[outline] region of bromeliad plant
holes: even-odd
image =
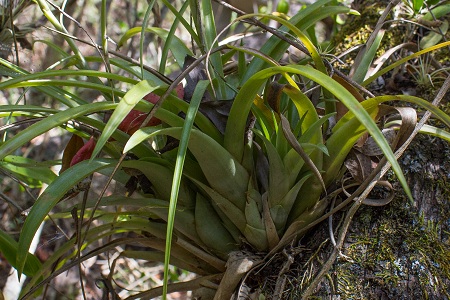
[[[0,90],[32,86],[66,106],[64,110],[27,105],[1,106],[2,116],[37,118],[37,122],[3,142],[0,147],[1,168],[12,165],[14,152],[33,138],[57,126],[62,127],[74,135],[63,158],[63,171],[55,178],[48,179],[49,186],[37,199],[24,223],[18,243],[8,240],[7,257],[17,270],[33,277],[21,295],[27,299],[57,275],[89,258],[125,245],[144,247],[148,250],[124,250],[118,256],[164,262],[166,281],[169,263],[202,276],[179,288],[195,289],[220,282],[215,299],[229,299],[240,280],[251,267],[263,261],[264,254],[277,252],[293,240],[302,237],[311,226],[322,219],[331,199],[345,170],[344,161],[356,143],[369,134],[389,162],[409,197],[410,193],[393,152],[404,141],[410,130],[401,128],[396,142],[388,142],[377,124],[384,115],[393,113],[383,103],[396,100],[412,102],[422,106],[450,126],[450,119],[434,106],[419,98],[407,96],[385,96],[364,98],[354,83],[369,84],[375,77],[365,78],[371,62],[364,62],[356,71],[356,82],[338,76],[327,66],[306,33],[318,20],[340,13],[352,13],[347,7],[330,5],[330,0],[318,1],[299,12],[288,21],[272,15],[247,15],[240,17],[255,25],[264,26],[257,18],[270,18],[282,24],[259,51],[236,45],[217,45],[210,1],[186,1],[178,11],[168,1],[162,0],[176,18],[170,30],[146,27],[154,2],[150,0],[142,27],[128,30],[118,44],[123,46],[133,35],[150,31],[165,41],[159,72],[144,66],[141,47],[141,65],[125,57],[113,58],[107,49],[105,11],[102,11],[104,45],[98,47],[102,58],[83,56],[73,41],[69,38],[74,55],[64,57],[54,66],[62,67],[32,74],[3,59],[1,64],[10,70],[10,78],[0,83]],[[53,219],[72,217],[76,230],[71,238],[46,261],[40,264],[27,252],[37,229],[50,213]],[[89,178],[96,171],[126,186],[128,193],[89,198]],[[181,22],[203,54],[197,59],[192,59],[193,53],[174,34]],[[298,64],[280,65],[279,61],[291,43],[309,55]],[[103,94],[105,100],[93,103],[79,97],[72,87],[93,89]],[[164,77],[170,51],[182,72],[173,82]],[[58,213],[51,213],[53,208],[76,193],[84,194],[83,201]],[[140,292],[128,299],[148,298],[177,289],[168,287],[166,282],[163,289]],[[64,31],[64,27],[46,8],[44,1],[37,1],[44,13],[58,30]],[[109,70],[119,69],[122,74],[89,70],[90,63],[104,62]],[[237,70],[225,76],[223,66],[237,56]],[[191,10],[194,27],[183,17],[187,8]],[[183,89],[179,84],[184,77],[188,80]],[[91,139],[83,147],[80,137]],[[375,50],[364,57],[373,59]],[[91,225],[95,218],[100,225]]]

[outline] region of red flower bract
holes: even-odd
[[[142,125],[146,118],[147,114],[143,112],[133,109],[124,119],[118,127],[118,129],[131,135],[139,129]],[[143,99],[155,105],[161,97],[153,93],[151,93],[146,95]],[[161,120],[157,118],[153,117],[149,122],[144,125],[144,127],[151,126],[155,126],[161,124]],[[176,89],[177,96],[183,100],[184,94],[184,90],[183,85],[179,84]]]
[[[94,150],[96,143],[93,137],[91,137],[89,141],[81,147],[73,157],[70,163],[70,167],[82,161],[90,159]]]

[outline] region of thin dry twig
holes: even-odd
[[[355,203],[352,205],[347,214],[340,232],[337,244],[329,258],[308,288],[305,291],[302,296],[302,299],[308,299],[308,297],[312,295],[324,275],[328,273],[335,261],[343,245],[349,227],[354,215],[373,188],[376,184],[385,174],[390,168],[390,163],[384,159],[384,162],[379,164],[383,166],[381,170],[370,183]],[[427,121],[431,115],[431,112],[427,111],[421,120],[416,125],[414,130],[407,140],[400,147],[395,153],[395,157],[398,159],[406,150],[414,138],[422,127]],[[448,76],[432,103],[433,105],[438,106],[450,87],[450,76]]]

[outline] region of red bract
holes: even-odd
[[[129,114],[125,117],[121,123],[119,124],[118,129],[122,131],[131,135],[139,128],[146,117],[146,113],[141,112],[137,110],[131,110]],[[152,120],[154,119],[156,118],[152,118]]]
[[[139,129],[142,125],[146,118],[147,114],[137,110],[132,109],[124,119],[118,127],[118,129],[131,135]],[[155,105],[161,97],[153,93],[151,93],[146,95],[143,99]],[[157,118],[153,117],[148,123],[144,125],[144,127],[149,126],[155,126],[161,124],[161,120]],[[176,89],[177,96],[183,100],[184,94],[184,90],[183,85],[179,84]]]
[[[81,147],[73,157],[70,163],[70,167],[82,161],[90,159],[94,150],[96,143],[93,137],[91,137],[89,141]]]

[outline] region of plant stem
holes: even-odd
[[[66,34],[68,34],[68,32],[64,26],[62,25],[53,13],[45,0],[35,0],[44,15],[50,22],[55,28],[57,30]],[[79,61],[79,67],[84,69],[87,65],[83,55],[82,54],[75,43],[72,39],[67,37],[68,36],[64,36],[64,38],[69,45],[71,49],[77,57]]]

